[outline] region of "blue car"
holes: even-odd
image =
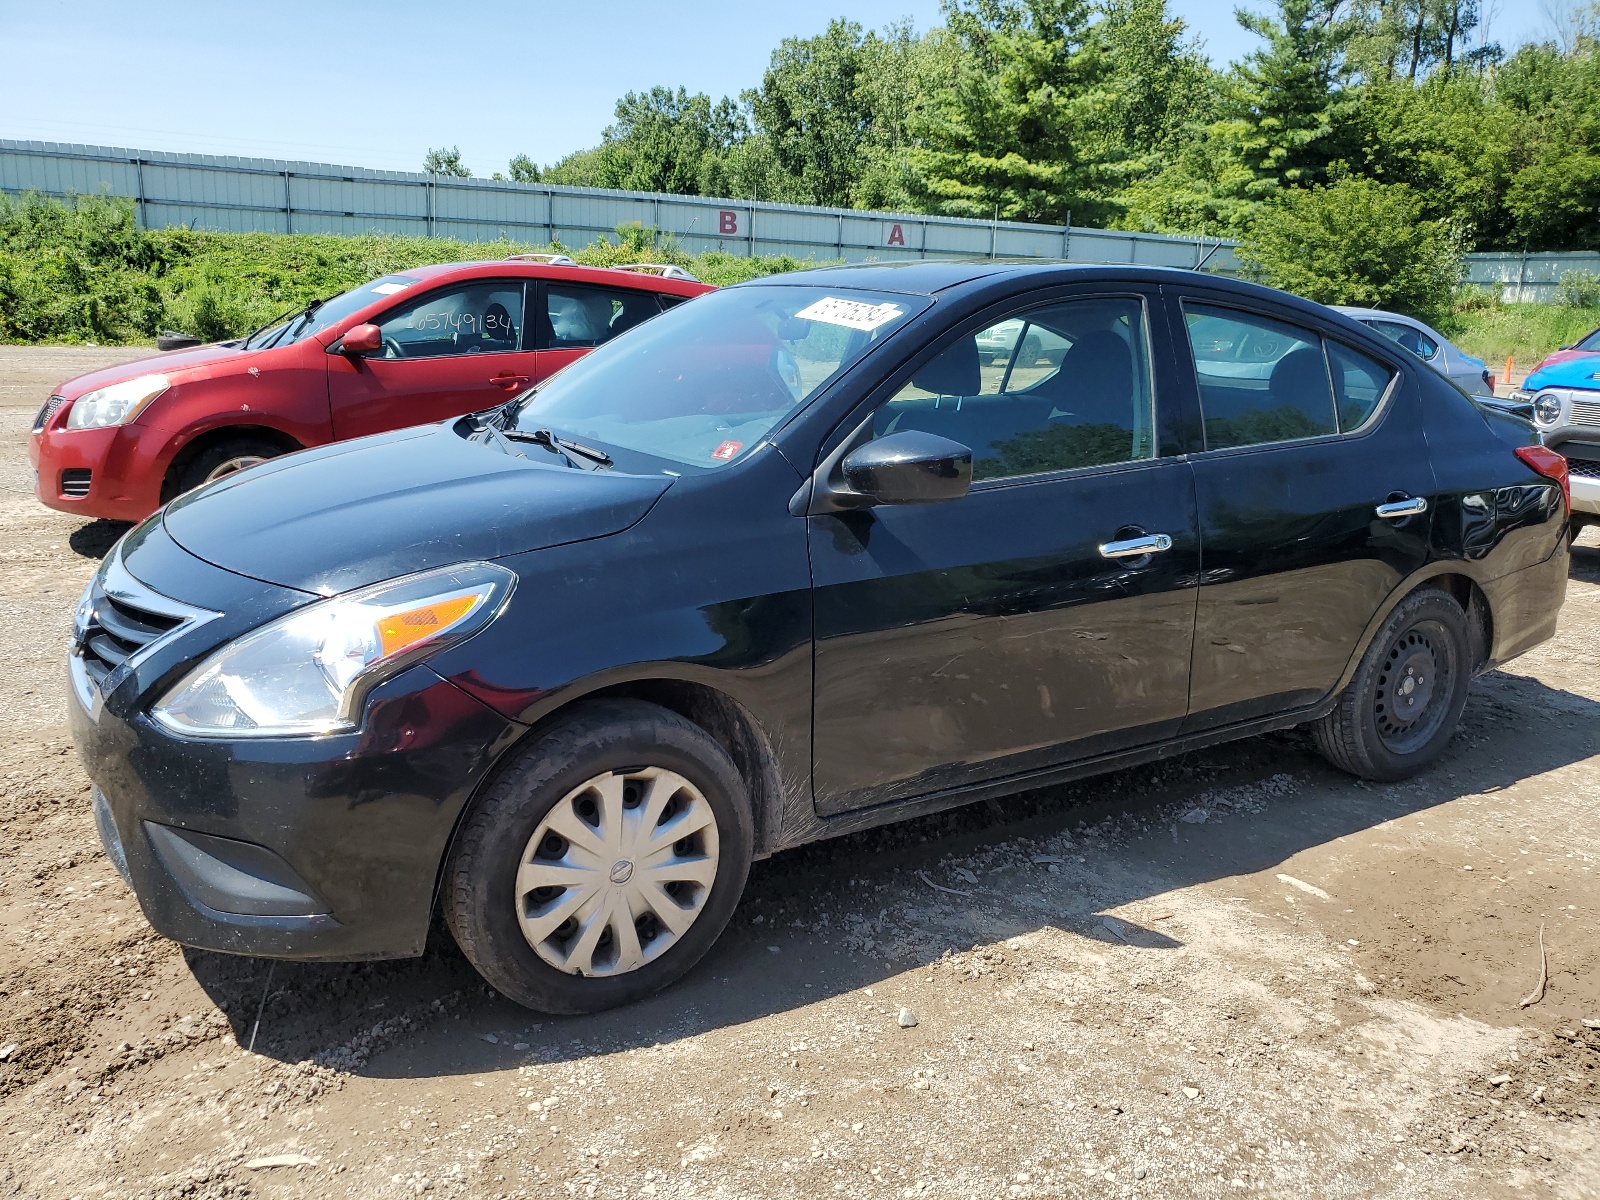
[[[1510,400],[1531,406],[1535,426],[1544,444],[1568,459],[1571,494],[1571,516],[1574,535],[1585,525],[1600,524],[1600,356],[1586,355],[1545,366],[1528,376],[1521,389],[1512,393]]]

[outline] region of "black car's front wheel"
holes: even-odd
[[[704,730],[668,710],[637,700],[591,704],[528,746],[473,805],[455,842],[443,880],[444,916],[464,954],[495,988],[527,1007],[550,1013],[586,1013],[641,999],[680,978],[707,952],[728,921],[743,890],[752,854],[752,824],[744,783],[728,755]]]
[[[1314,738],[1321,752],[1336,766],[1362,778],[1391,782],[1414,775],[1437,759],[1453,735],[1466,699],[1471,670],[1467,621],[1459,604],[1445,592],[1427,587],[1407,597],[1392,612],[1365,653],[1351,681],[1329,713],[1312,724]]]

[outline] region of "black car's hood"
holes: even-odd
[[[162,520],[170,537],[187,551],[221,568],[283,586],[327,595],[439,565],[493,558],[619,532],[640,519],[671,484],[671,478],[574,469],[553,458],[548,465],[464,440],[449,426],[426,426],[328,446],[271,462],[197,490],[169,504]]]

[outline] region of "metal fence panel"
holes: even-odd
[[[308,233],[434,235],[472,241],[510,240],[583,246],[614,233],[619,224],[650,227],[671,235],[690,253],[718,250],[737,255],[787,254],[803,261],[858,261],[981,256],[1145,263],[1238,272],[1231,247],[1200,239],[923,215],[830,209],[742,200],[609,191],[478,179],[460,179],[305,162],[171,153],[0,139],[0,192],[54,195],[106,193],[135,199],[139,220],[148,227],[183,226],[218,230]]]
[[[1484,253],[1468,255],[1468,282],[1491,290],[1498,288],[1502,299],[1508,302],[1551,302],[1560,298],[1560,287],[1563,276],[1574,271],[1600,276],[1600,253],[1572,252],[1534,254]]]

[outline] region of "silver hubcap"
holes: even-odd
[[[205,478],[204,482],[208,483],[267,461],[269,457],[260,455],[240,455],[225,460],[217,465]]]
[[[630,972],[658,958],[687,932],[708,900],[717,872],[719,848],[716,820],[705,796],[683,776],[660,767],[596,776],[562,798],[543,819],[524,849],[515,884],[516,912],[524,937],[543,961],[568,974],[606,976]]]

